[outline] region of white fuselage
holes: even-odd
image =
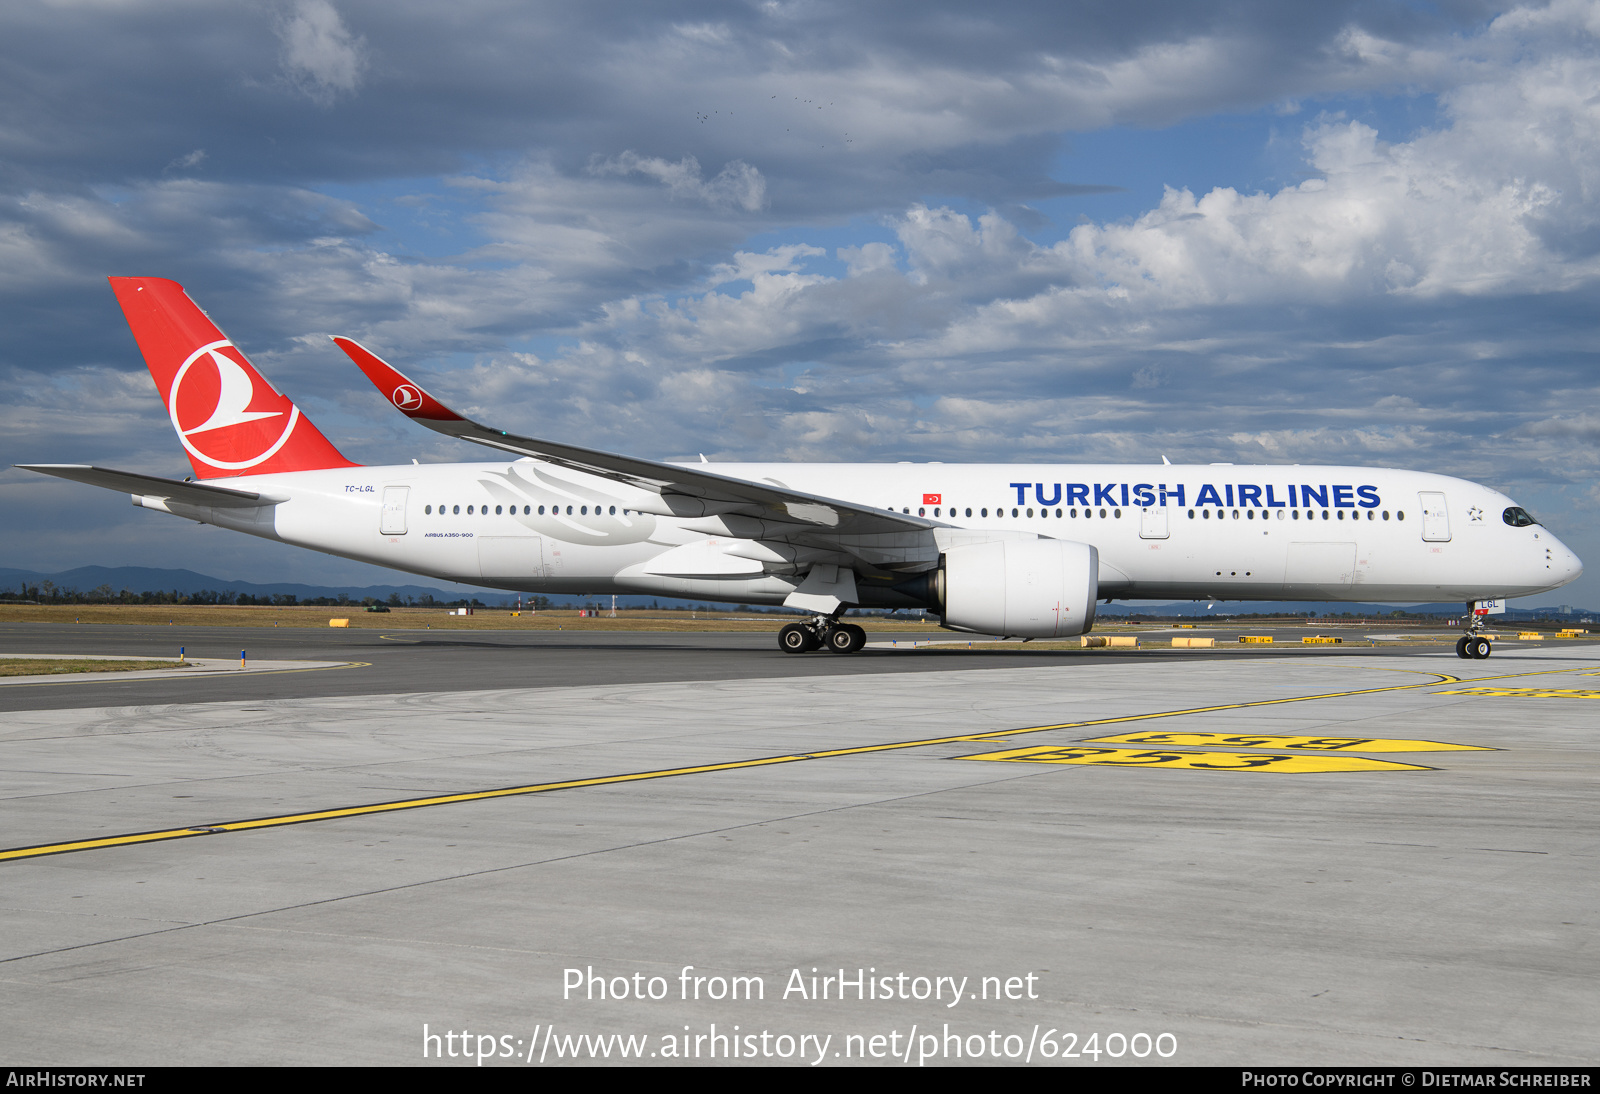
[[[807,569],[820,563],[851,566],[885,583],[932,568],[949,545],[1000,537],[1044,537],[1088,543],[1099,551],[1099,594],[1102,598],[1263,600],[1460,601],[1524,596],[1563,586],[1583,572],[1579,558],[1541,525],[1511,526],[1501,515],[1515,503],[1495,490],[1464,480],[1419,472],[1351,467],[1194,465],[714,464],[717,474],[930,518],[940,528],[808,543],[807,536],[754,538],[749,518],[667,516],[655,492],[529,459],[474,464],[373,466],[227,479],[225,485],[287,499],[255,509],[211,509],[147,499],[139,503],[211,524],[416,574],[526,593],[650,594],[754,603],[783,603]]]

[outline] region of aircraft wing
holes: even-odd
[[[206,484],[165,478],[86,465],[14,465],[19,468],[139,496],[158,497],[190,505],[223,508],[251,508],[283,501],[285,498]]]
[[[421,387],[355,341],[338,336],[332,339],[394,405],[410,418],[436,432],[656,492],[667,502],[683,505],[683,515],[742,515],[795,526],[795,532],[829,531],[844,535],[864,535],[925,530],[939,526],[939,522],[794,490],[782,486],[719,475],[697,467],[663,463],[560,443],[519,436],[484,426],[452,411]],[[698,513],[686,502],[700,502]]]

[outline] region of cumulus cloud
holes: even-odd
[[[277,30],[282,44],[282,63],[284,71],[293,84],[319,104],[328,105],[341,93],[353,93],[359,87],[367,64],[365,39],[350,34],[338,12],[328,0],[298,0]]]
[[[643,157],[629,150],[617,156],[592,161],[589,170],[594,175],[620,175],[639,174],[652,178],[665,185],[672,195],[697,199],[716,209],[741,209],[747,212],[758,212],[765,204],[765,182],[757,168],[739,160],[729,162],[712,180],[704,181],[698,161],[691,155],[673,163],[658,157]]]

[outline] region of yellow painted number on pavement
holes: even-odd
[[[1474,687],[1433,693],[1441,695],[1464,695],[1510,697],[1538,697],[1592,699],[1600,698],[1600,690],[1580,689],[1496,687]]]
[[[1430,741],[1397,739],[1374,739],[1257,734],[1228,734],[1189,732],[1133,733],[1088,739],[1090,743],[1117,743],[1153,746],[1216,745],[1328,751],[1343,750],[1366,752],[1409,752],[1495,749]]]
[[[1295,773],[1345,771],[1405,770],[1431,770],[1425,767],[1347,755],[1329,756],[1187,751],[1165,749],[1149,750],[1067,746],[1063,747],[1034,747],[971,755],[962,759],[1044,763],[1177,768],[1208,770],[1266,771]]]

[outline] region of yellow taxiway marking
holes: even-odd
[[[1294,755],[1211,751],[1149,750],[1073,746],[1057,747],[1042,746],[963,756],[967,760],[1002,761],[1040,763],[1127,766],[1293,773],[1392,770],[1434,770],[1426,767],[1348,755]]]
[[[1471,687],[1434,693],[1442,695],[1465,695],[1511,697],[1533,697],[1595,699],[1600,698],[1600,690],[1588,689],[1532,688],[1508,687]]]
[[[1213,705],[1021,728],[999,730],[750,759],[710,765],[700,765],[424,797],[355,806],[61,842],[0,850],[0,861],[11,861],[109,847],[127,846],[224,833],[370,815],[396,811],[585,787],[619,784],[710,772],[736,770],[796,762],[958,743],[995,741],[1020,735],[1178,717],[1200,714],[1409,690],[1462,682],[1461,678],[1436,671],[1359,666],[1380,671],[1412,673],[1436,677],[1426,682]],[[1503,679],[1550,675],[1580,670],[1543,670],[1475,679]]]
[[[1170,733],[1125,734],[1087,739],[1088,743],[1139,744],[1150,746],[1223,746],[1330,751],[1343,750],[1366,752],[1414,752],[1472,750],[1496,751],[1492,748],[1421,740],[1255,734],[1237,734],[1174,732]]]

